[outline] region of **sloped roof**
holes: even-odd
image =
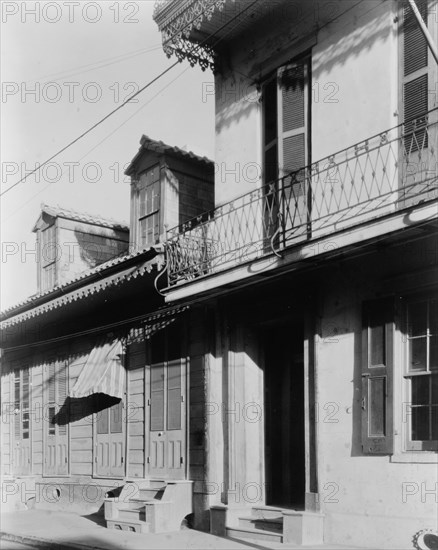
[[[25,319],[55,308],[84,296],[98,292],[112,284],[118,284],[123,281],[137,277],[151,271],[154,264],[159,268],[163,264],[163,260],[156,257],[161,253],[160,247],[156,246],[120,256],[112,259],[80,274],[76,277],[60,285],[46,291],[32,295],[23,301],[11,307],[0,313],[0,319],[2,323],[2,328],[18,323]],[[111,273],[102,273],[107,271]]]
[[[148,151],[152,151],[159,154],[167,154],[179,158],[196,162],[208,166],[214,164],[212,160],[204,156],[199,156],[191,151],[187,151],[176,146],[173,146],[166,144],[162,141],[154,140],[143,134],[140,140],[140,146],[139,150],[125,171],[125,174],[128,175],[132,172],[136,162],[144,150]]]
[[[104,218],[98,215],[94,215],[82,212],[79,212],[58,206],[52,206],[42,203],[41,206],[41,214],[45,213],[46,214],[53,217],[60,217],[72,220],[79,221],[104,227],[125,231],[129,231],[129,224],[124,221],[120,222],[110,218]],[[32,230],[36,231],[36,223]]]

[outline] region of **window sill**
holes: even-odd
[[[392,455],[390,458],[390,463],[425,463],[438,464],[438,453],[434,451],[407,451]]]

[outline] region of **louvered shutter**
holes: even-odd
[[[437,140],[436,124],[431,126],[431,116],[437,117],[429,112],[438,105],[436,90],[438,73],[436,64],[430,52],[425,38],[412,10],[407,1],[402,4],[400,16],[401,21],[400,44],[400,55],[401,95],[400,114],[404,123],[400,154],[402,159],[400,172],[401,176],[401,188],[400,199],[405,207],[417,202],[419,198],[426,200],[433,197],[434,188],[429,191],[423,180],[425,175],[435,168],[434,150],[436,152]],[[438,27],[433,12],[430,8],[432,3],[425,0],[416,0],[416,5],[434,40],[438,37]],[[423,169],[423,174],[418,173]]]
[[[366,302],[363,307],[362,369],[362,398],[361,402],[362,422],[362,446],[364,454],[392,454],[393,450],[393,344],[394,322],[394,303],[391,299]]]
[[[15,411],[14,424],[14,435],[16,440],[20,440],[21,436],[21,387],[20,370],[14,370],[14,407]]]
[[[278,130],[279,140],[279,168],[280,175],[283,179],[284,193],[283,192],[282,216],[286,239],[293,239],[306,233],[308,220],[307,211],[307,183],[305,177],[305,167],[308,163],[307,141],[308,121],[308,61],[284,67],[279,70],[278,79],[279,126]]]
[[[266,191],[264,196],[263,209],[263,223],[265,246],[269,247],[271,238],[275,233],[277,229],[278,217],[278,200],[277,196],[278,186],[278,130],[277,126],[278,120],[277,79],[276,75],[264,85],[263,92],[263,180]]]
[[[66,400],[68,393],[68,369],[68,364],[64,362],[58,364],[58,370],[56,379],[57,385],[57,398],[58,410],[63,411],[63,415],[59,414],[58,433],[62,436],[67,434],[67,427],[68,417],[66,409]]]
[[[404,76],[403,89],[403,116],[406,123],[405,132],[405,150],[409,154],[427,146],[426,139],[427,135],[424,129],[416,130],[417,125],[425,123],[420,117],[428,111],[428,49],[427,42],[419,26],[415,16],[410,6],[406,5],[403,10],[403,72]],[[417,6],[423,19],[427,23],[428,19],[427,0],[417,0]],[[417,120],[416,126],[408,121],[413,119]]]

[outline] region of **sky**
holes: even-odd
[[[0,198],[2,251],[1,258],[1,311],[36,293],[36,265],[34,224],[38,218],[42,203],[125,221],[129,221],[129,180],[122,172],[137,152],[142,134],[214,159],[214,101],[212,96],[202,92],[214,82],[212,73],[182,62],[91,132],[18,185],[18,181],[96,123],[174,62],[175,58],[168,59],[161,48],[161,36],[152,18],[154,0],[87,2],[89,1],[28,2],[2,1],[1,70],[2,89],[1,112],[1,192],[13,187]]]

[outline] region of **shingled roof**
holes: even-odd
[[[46,214],[53,217],[60,217],[68,219],[87,223],[104,227],[126,231],[129,231],[129,224],[123,220],[123,222],[117,221],[111,218],[104,218],[98,215],[94,215],[82,212],[79,212],[58,206],[52,206],[42,203],[41,206],[41,214]],[[36,224],[32,230],[36,231]]]
[[[212,160],[204,156],[199,156],[191,151],[187,151],[176,146],[173,146],[166,144],[162,141],[154,140],[143,134],[140,140],[140,146],[139,150],[125,171],[126,176],[131,174],[138,159],[143,151],[151,151],[160,154],[165,154],[186,160],[190,160],[208,166],[214,164]]]

